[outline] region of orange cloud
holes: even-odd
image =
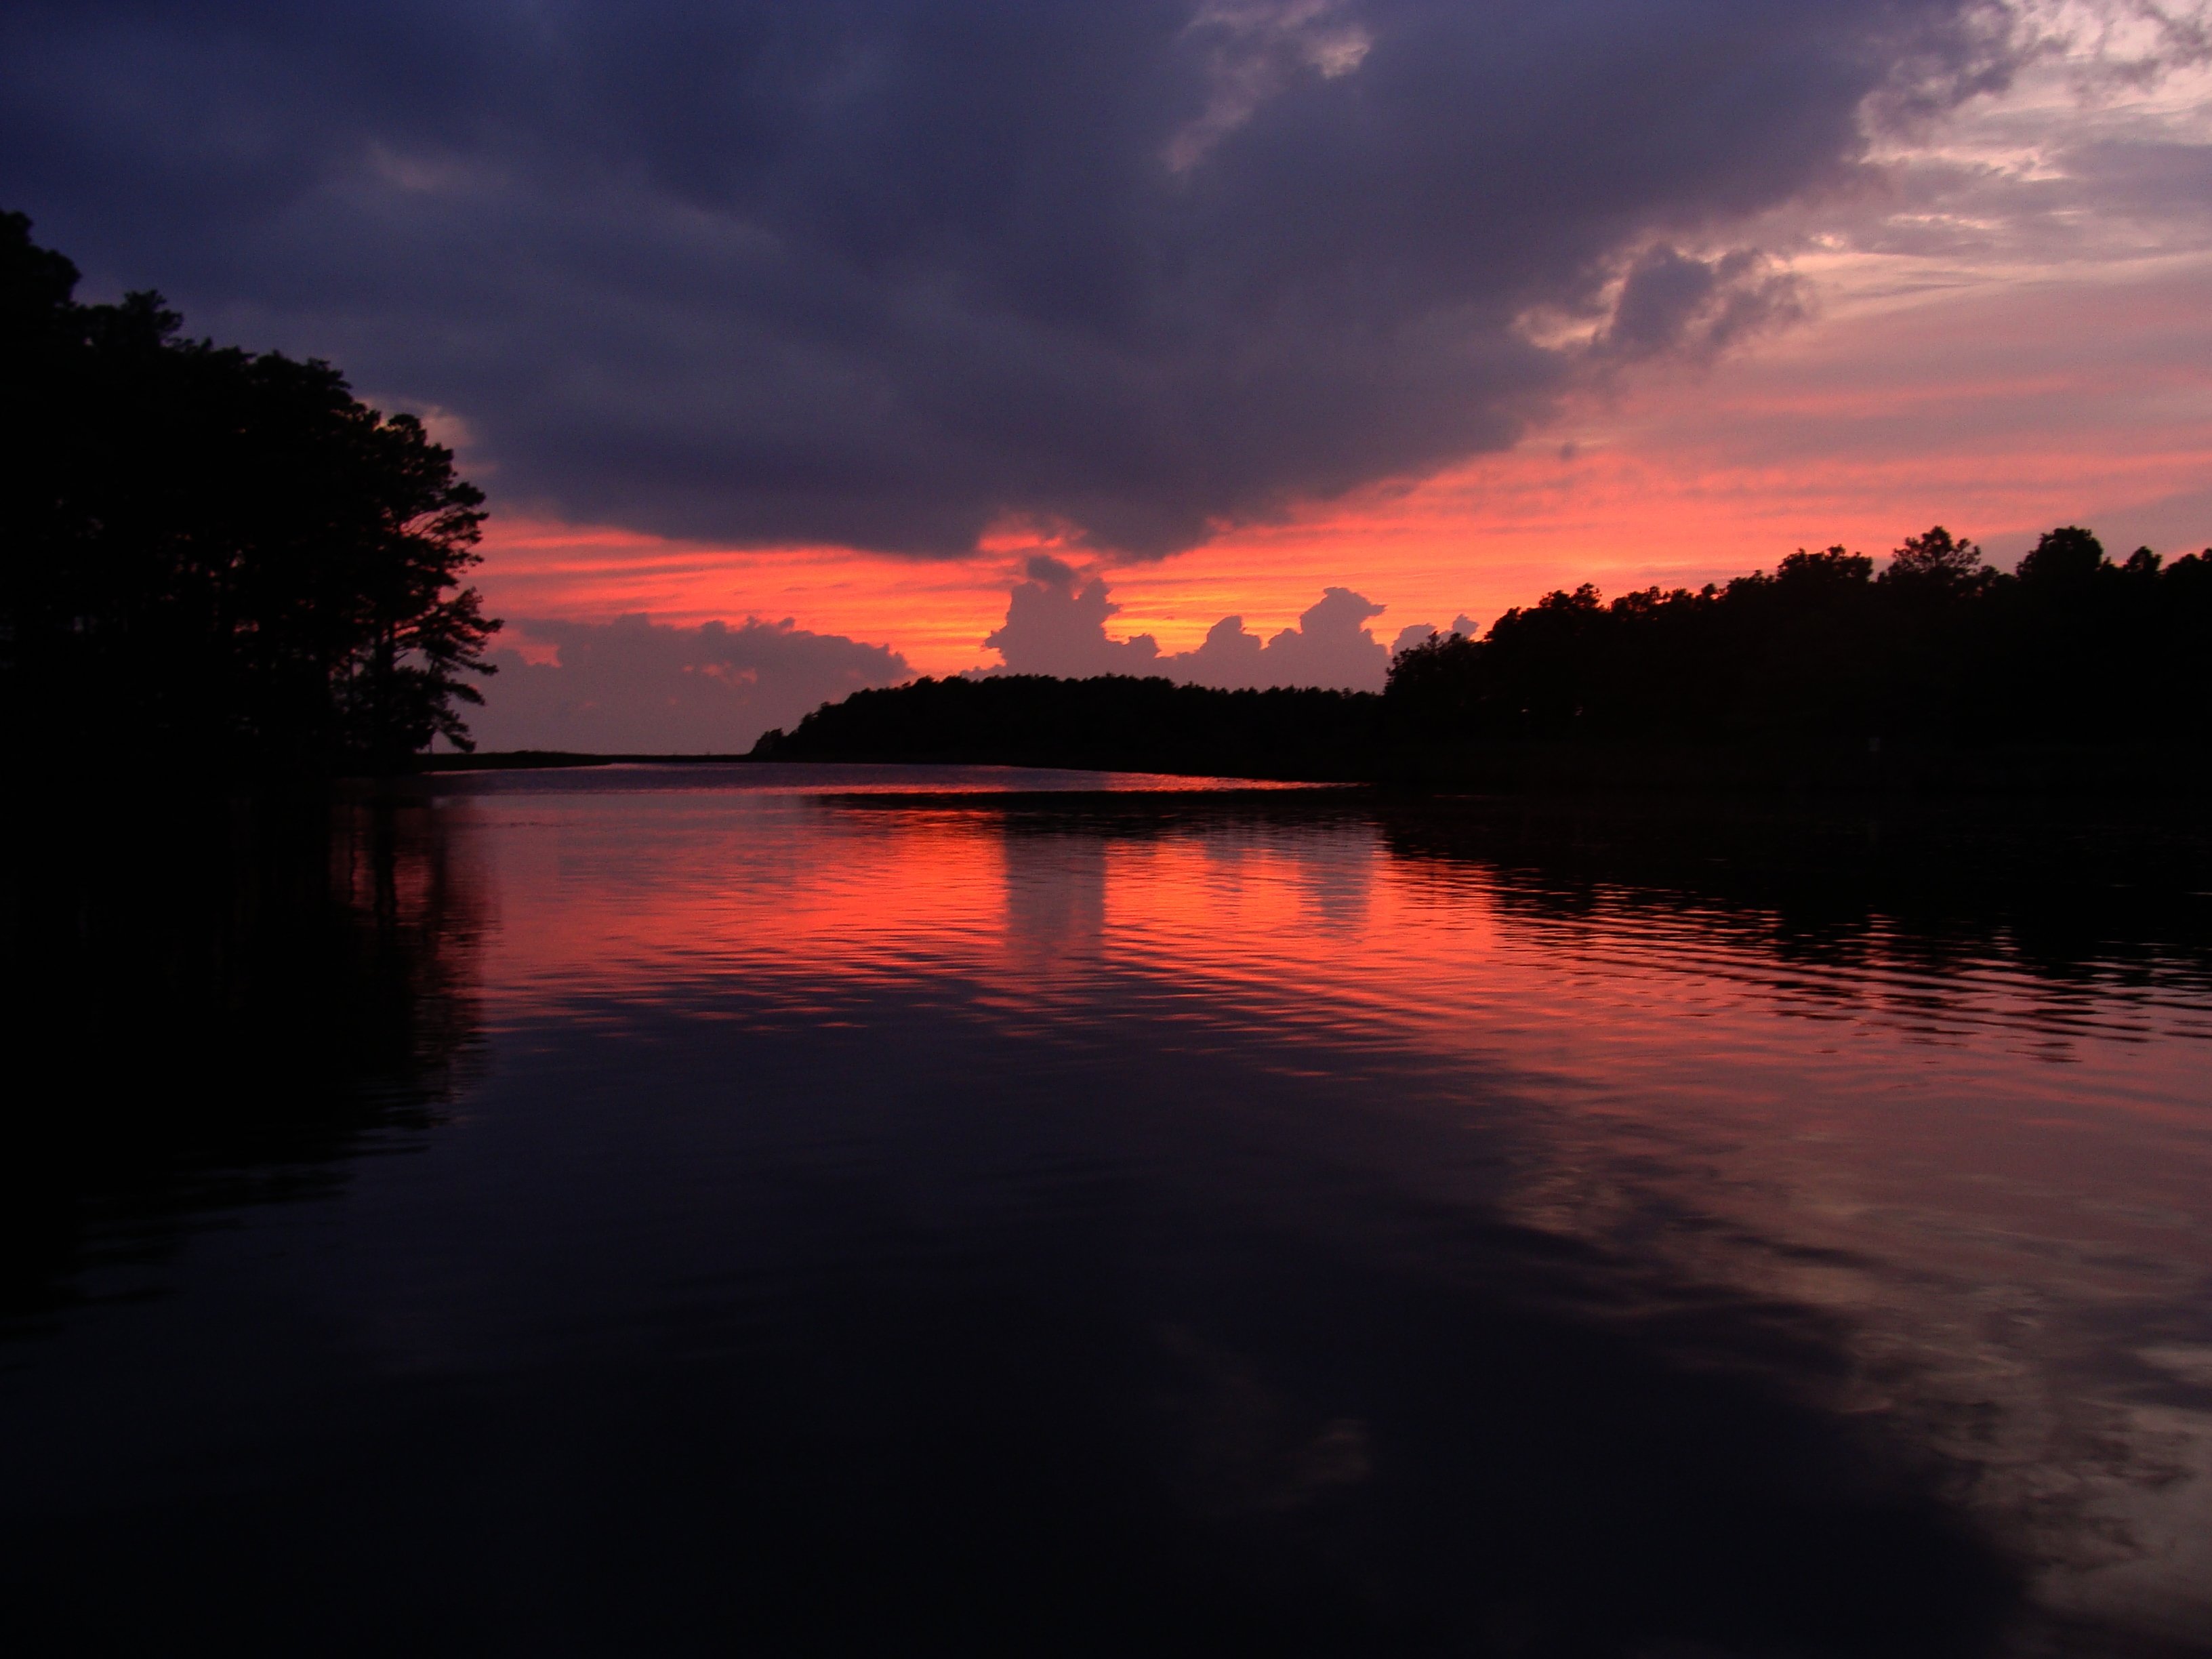
[[[2145,541],[2170,552],[2212,540],[2212,275],[2201,261],[2179,261],[2117,280],[2045,281],[1870,297],[1698,377],[1650,380],[1574,410],[1542,437],[1419,483],[1371,489],[1271,526],[1232,530],[1191,553],[1158,563],[1108,566],[1117,637],[1151,633],[1164,652],[1191,650],[1227,614],[1263,635],[1294,623],[1325,586],[1346,584],[1387,606],[1376,635],[1467,613],[1483,622],[1554,586],[1589,580],[1609,590],[1715,580],[1774,562],[1796,547],[1841,542],[1877,554],[1938,520],[2008,559],[2050,525],[2086,521],[2118,548]],[[894,647],[924,673],[994,664],[982,641],[1002,623],[1024,556],[1043,545],[1079,562],[1081,551],[1012,527],[972,559],[931,562],[817,547],[733,550],[605,528],[494,519],[482,579],[495,611],[512,617],[594,620],[636,612],[675,623],[757,617]]]
[[[1017,561],[1012,558],[933,563],[823,548],[735,550],[662,538],[622,528],[495,515],[487,526],[479,582],[495,614],[532,621],[603,622],[621,615],[644,615],[659,623],[690,626],[710,621],[793,620],[799,628],[893,645],[925,672],[952,672],[986,659],[980,642],[1002,613]]]

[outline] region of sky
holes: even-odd
[[[325,9],[269,0],[15,0],[0,12],[0,198],[83,268],[89,298],[159,287],[198,333],[338,362],[371,403],[422,413],[492,499],[479,586],[507,627],[477,732],[489,747],[728,750],[857,686],[958,671],[1161,672],[1210,684],[1380,684],[1392,648],[1433,627],[1471,629],[1559,585],[1700,585],[1836,542],[1877,555],[1940,521],[2008,564],[2046,527],[2087,523],[2115,547],[2189,551],[2212,543],[2212,31],[2203,5],[1938,0],[1133,0],[464,1]]]

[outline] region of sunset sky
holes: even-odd
[[[371,402],[424,413],[492,498],[480,586],[509,627],[478,733],[489,745],[729,750],[859,684],[992,666],[1371,684],[1408,629],[1476,625],[1561,583],[1698,585],[1838,541],[1874,554],[1940,520],[2008,565],[2044,527],[2087,523],[2113,548],[2189,551],[2212,543],[2212,34],[2202,6],[1878,0],[1480,3],[1477,0],[819,0],[805,5],[458,1],[361,7],[72,3],[11,5],[0,20],[0,199],[83,267],[88,296],[158,286],[198,333],[337,362]]]

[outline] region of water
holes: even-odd
[[[12,1651],[2004,1654],[2212,1652],[2212,858],[2192,830],[1766,812],[1379,804],[1340,792],[1173,792],[1153,780],[943,769],[726,768],[447,778],[289,827],[155,805],[45,847],[14,895],[26,1088],[14,1107],[0,1390],[0,1618]]]

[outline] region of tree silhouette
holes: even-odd
[[[1939,526],[1905,541],[1877,577],[1873,560],[1840,547],[1790,555],[1778,567],[1698,592],[1650,590],[1606,601],[1589,585],[1505,612],[1480,641],[1439,635],[1397,656],[1385,696],[1395,733],[1433,742],[1527,738],[1686,742],[2027,744],[2057,741],[2097,745],[2203,738],[2201,711],[2212,684],[2212,556],[2192,555],[2166,564],[2147,548],[2115,567],[2091,532],[2072,526],[2046,532],[2009,576],[1986,567],[1978,547]]]
[[[2015,574],[2023,587],[2043,592],[2079,591],[2110,565],[2101,543],[2090,531],[2078,526],[2066,526],[2042,533],[2034,549],[2022,557]]]
[[[2091,532],[2072,526],[2048,532],[2009,575],[1987,567],[1978,547],[1939,526],[1905,541],[1885,566],[1840,546],[1790,554],[1778,567],[1697,591],[1651,588],[1607,599],[1588,583],[1504,611],[1480,638],[1440,634],[1397,653],[1382,696],[1313,691],[1231,692],[1114,676],[1075,682],[1029,675],[938,681],[860,692],[763,739],[756,754],[776,758],[990,761],[1299,778],[1467,778],[1462,763],[1514,750],[1586,757],[1550,775],[1601,783],[1613,776],[1664,781],[1667,767],[1634,764],[1634,753],[1858,757],[1860,768],[1827,775],[1863,780],[1867,757],[1904,750],[1936,757],[1916,775],[1940,782],[1953,759],[1995,750],[2136,751],[2125,767],[1983,769],[1975,775],[2043,779],[2036,787],[2120,776],[2188,787],[2196,769],[2178,746],[2202,747],[2212,681],[2212,550],[2166,562],[2147,548],[2115,566]],[[1720,765],[1675,774],[1686,777],[1776,776],[1771,768]]]
[[[1905,538],[1879,579],[1881,584],[1899,591],[1948,598],[1969,594],[1978,590],[1991,572],[1984,562],[1981,550],[1972,542],[1955,538],[1940,524],[1919,536]]]
[[[294,770],[347,764],[391,767],[439,737],[470,746],[459,706],[482,701],[466,676],[492,672],[483,651],[496,627],[462,579],[476,561],[483,500],[414,416],[367,408],[332,366],[182,338],[179,318],[150,292],[109,306],[76,303],[75,266],[32,241],[27,217],[0,214],[0,398],[10,434],[0,513],[6,545],[0,602],[0,693],[17,756],[118,756]]]

